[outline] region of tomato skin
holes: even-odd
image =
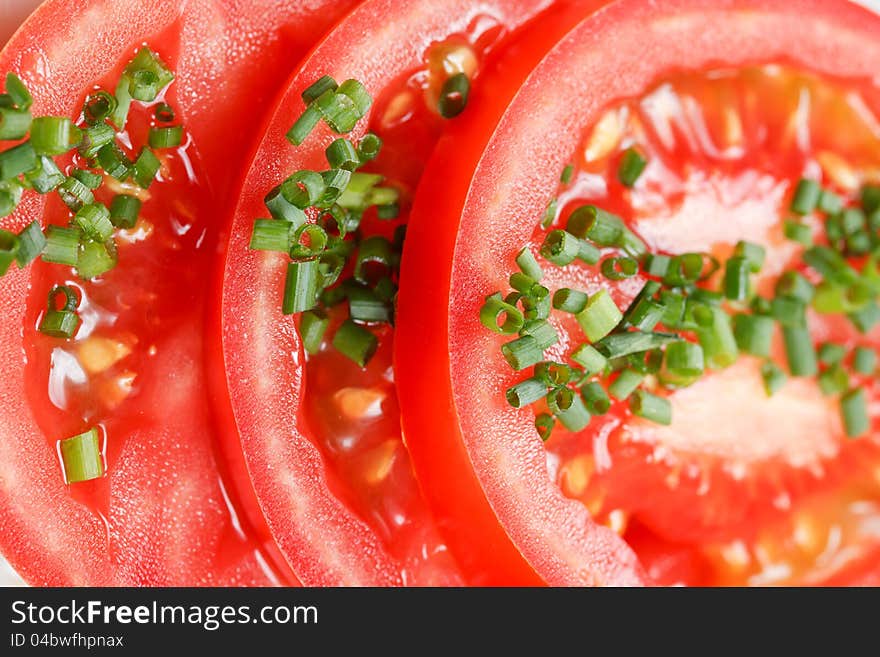
[[[198,395],[177,407],[177,419],[158,429],[145,425],[117,472],[106,477],[119,526],[104,523],[97,515],[74,500],[63,482],[53,444],[44,437],[23,394],[25,386],[21,338],[29,273],[16,270],[1,279],[3,319],[0,323],[0,351],[7,365],[0,386],[4,407],[0,453],[0,547],[15,568],[29,583],[47,585],[268,585],[278,581],[265,564],[266,530],[253,526],[251,550],[240,552],[222,542],[234,530],[217,458],[211,438],[213,420],[207,402]],[[310,41],[333,23],[353,2],[253,2],[200,0],[183,5],[165,2],[92,0],[80,2],[49,0],[35,12],[0,54],[0,71],[16,71],[34,94],[34,112],[70,116],[79,112],[78,102],[95,81],[115,70],[147,39],[169,59],[176,73],[177,108],[205,162],[202,171],[221,208],[230,206],[239,167],[260,124],[260,107],[273,96],[288,67],[311,46]],[[190,390],[203,390],[201,341],[190,335],[169,360],[167,376],[174,378],[182,372],[194,377]],[[29,193],[14,215],[3,220],[3,228],[14,230],[43,217],[44,199]],[[180,493],[169,481],[196,493],[177,504],[173,496]],[[248,115],[233,132],[224,127],[229,120]],[[175,456],[156,462],[167,444]],[[248,505],[242,493],[233,505]]]
[[[782,61],[835,75],[864,78],[873,75],[869,62],[879,56],[877,17],[848,3],[807,0],[792,2],[726,0],[722,2],[675,0],[658,5],[622,0],[606,7],[574,29],[540,64],[505,110],[488,144],[469,116],[437,147],[417,197],[403,261],[398,311],[397,363],[404,428],[420,480],[437,514],[458,531],[447,535],[454,549],[473,535],[491,535],[495,540],[517,548],[529,564],[551,584],[636,583],[643,580],[631,550],[595,526],[585,509],[564,498],[548,476],[547,456],[534,432],[532,411],[514,411],[505,403],[504,390],[518,379],[501,357],[499,338],[488,333],[477,320],[483,297],[507,286],[507,275],[516,269],[512,258],[531,236],[563,169],[581,139],[581,133],[612,100],[635,96],[668,70]],[[583,79],[590,80],[591,95],[583,94]]]
[[[284,257],[247,250],[253,220],[266,214],[262,197],[294,170],[326,168],[325,147],[336,137],[321,123],[301,147],[292,148],[283,135],[302,110],[301,91],[325,73],[339,79],[356,78],[375,96],[402,75],[421,68],[428,48],[452,34],[464,33],[475,18],[486,14],[505,27],[517,25],[549,4],[547,0],[497,0],[476,4],[468,0],[453,0],[441,4],[427,0],[373,0],[355,10],[330,33],[293,77],[270,122],[247,175],[232,226],[223,275],[223,304],[214,320],[217,328],[215,354],[223,354],[223,368],[217,367],[213,387],[216,395],[228,395],[231,410],[225,441],[228,449],[243,451],[253,485],[272,533],[297,575],[308,585],[371,584],[400,584],[400,565],[390,558],[377,537],[331,490],[337,485],[328,474],[303,413],[307,383],[303,371],[304,354],[293,321],[282,315],[279,307],[286,269]],[[365,133],[367,118],[347,137],[355,141]],[[378,15],[387,17],[379,33],[375,30]]]

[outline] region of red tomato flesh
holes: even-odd
[[[674,395],[675,416],[682,424],[666,429],[640,424],[619,408],[574,437],[557,428],[546,449],[534,431],[535,410],[509,408],[503,392],[525,376],[513,372],[501,356],[502,337],[490,334],[478,321],[484,296],[507,288],[516,252],[538,238],[535,229],[567,163],[574,162],[583,170],[562,198],[562,206],[588,200],[622,215],[656,247],[675,252],[708,247],[728,250],[740,238],[778,245],[780,214],[793,179],[820,172],[825,149],[852,166],[877,171],[877,135],[855,98],[831,93],[818,81],[806,120],[800,105],[814,84],[798,75],[771,75],[741,66],[782,62],[840,80],[876,113],[880,97],[865,52],[877,53],[877,18],[845,3],[767,1],[712,3],[683,0],[656,7],[621,0],[583,22],[540,63],[505,110],[491,139],[470,147],[479,127],[465,122],[436,149],[416,201],[402,275],[396,360],[405,430],[419,477],[436,512],[448,523],[481,532],[490,516],[536,570],[552,583],[637,581],[607,565],[609,552],[621,563],[632,564],[632,553],[597,521],[623,534],[634,517],[630,546],[643,553],[649,574],[662,583],[817,581],[842,564],[820,563],[831,534],[858,547],[855,558],[873,550],[872,507],[877,495],[875,439],[845,443],[835,409],[806,381],[795,383],[768,402],[748,360]],[[710,546],[715,549],[731,540],[754,540],[770,568],[753,559],[739,574],[721,570],[693,545]],[[633,142],[647,145],[651,165],[632,196],[614,181],[619,152]],[[547,264],[543,283],[553,290],[565,284],[590,292],[607,284],[594,268],[571,266],[564,271]],[[546,356],[556,359],[584,340],[578,326],[553,315],[561,340]],[[584,144],[584,128],[614,133],[624,105],[634,126]],[[634,279],[614,287],[613,297],[623,307],[642,284]],[[835,329],[827,322],[813,328],[818,339]],[[787,551],[791,536],[803,543],[798,554]],[[739,135],[725,107],[738,111]],[[788,262],[780,245],[768,258]],[[675,72],[721,70],[711,75]]]
[[[119,236],[119,266],[101,279],[83,283],[67,268],[39,263],[1,279],[3,315],[0,352],[8,366],[0,390],[6,404],[0,460],[0,510],[2,551],[29,583],[55,585],[241,585],[294,581],[260,522],[247,523],[241,515],[247,491],[233,491],[229,482],[237,465],[223,463],[215,453],[214,420],[204,384],[203,325],[209,266],[238,167],[260,122],[259,109],[283,80],[282,72],[308,47],[308,42],[344,11],[348,3],[253,3],[197,1],[182,7],[152,2],[69,2],[58,0],[44,3],[0,54],[0,70],[17,72],[33,92],[35,113],[76,117],[86,94],[99,82],[112,91],[120,70],[145,41],[176,71],[169,98],[187,128],[187,142],[167,156],[160,178],[150,189],[137,227]],[[65,486],[56,441],[98,424],[105,439],[107,475],[99,480]],[[66,281],[83,292],[83,324],[75,341],[67,344],[35,332],[49,286]],[[46,223],[67,223],[66,209],[55,199],[28,194],[16,213],[3,224],[13,231],[37,218]],[[135,146],[145,143],[148,110],[133,110],[128,131]],[[238,131],[227,130],[230,119],[249,118]],[[283,26],[298,25],[296,35]]]

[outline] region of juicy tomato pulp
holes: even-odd
[[[95,193],[97,201],[108,204],[116,192],[136,195],[144,202],[135,227],[117,231],[118,265],[108,273],[86,282],[68,268],[39,261],[34,262],[23,337],[27,363],[27,396],[40,427],[54,450],[59,440],[98,426],[104,445],[105,478],[69,485],[70,495],[97,515],[105,526],[110,561],[118,565],[120,582],[182,583],[266,583],[276,580],[256,533],[242,523],[220,475],[223,466],[215,459],[211,438],[215,432],[205,388],[202,355],[203,318],[211,261],[216,252],[216,217],[211,191],[205,186],[192,140],[186,133],[181,147],[156,151],[163,163],[157,178],[147,190],[104,176],[103,185]],[[73,341],[51,338],[37,331],[51,287],[62,284],[75,288],[80,298],[81,325]],[[126,128],[119,138],[133,159],[146,142],[149,127],[156,124],[154,107],[167,99],[162,96],[149,106],[133,101]],[[66,225],[70,216],[67,208],[54,193],[47,200],[44,223]],[[234,576],[246,562],[265,573],[255,580]],[[125,60],[117,72],[95,85],[112,91]],[[144,538],[158,531],[164,539],[144,546]],[[89,166],[77,154],[67,168]],[[167,100],[174,106],[173,82]],[[61,462],[56,476],[63,480]],[[132,560],[132,550],[143,558]]]
[[[756,360],[743,357],[727,370],[709,373],[693,386],[670,394],[674,423],[666,428],[633,417],[623,402],[576,435],[557,427],[547,445],[549,467],[565,495],[580,500],[596,518],[622,534],[640,555],[652,576],[661,583],[720,584],[818,583],[852,563],[862,560],[880,545],[880,448],[874,435],[849,441],[842,430],[837,398],[822,396],[814,379],[792,379],[771,398],[766,397]],[[756,283],[758,292],[771,292],[777,276],[798,258],[803,248],[783,236],[782,225],[795,182],[806,175],[851,198],[862,183],[880,177],[880,124],[866,101],[871,88],[852,81],[831,81],[778,66],[674,75],[642,97],[610,107],[589,131],[578,156],[576,177],[560,191],[560,226],[573,208],[588,202],[623,216],[656,252],[710,251],[724,262],[739,239],[759,243],[767,249],[766,263]],[[878,346],[880,331],[862,337],[848,322],[826,316],[810,316],[810,329],[817,342],[830,339],[850,345]],[[621,152],[634,144],[643,151],[649,164],[633,190],[625,187],[615,178]],[[608,285],[594,270],[563,271],[550,267],[547,286],[593,290]],[[565,355],[560,349],[582,341],[578,325],[560,314],[553,320],[563,337],[549,355],[556,361]],[[616,285],[612,293],[624,308],[644,282],[637,278]],[[876,380],[858,380],[876,398]],[[785,363],[777,335],[775,362]],[[545,231],[537,231],[534,240],[540,245]]]
[[[336,492],[378,533],[393,556],[403,564],[402,581],[411,585],[461,585],[464,580],[440,535],[421,495],[401,433],[400,416],[392,367],[393,327],[376,325],[372,329],[379,339],[378,351],[364,370],[335,350],[329,338],[348,313],[338,306],[331,312],[331,324],[319,353],[306,356],[306,417],[313,439],[322,451],[329,471],[333,476]],[[362,236],[381,235],[391,239],[395,228],[406,224],[409,204],[427,160],[443,128],[443,119],[435,112],[437,92],[448,75],[463,69],[472,78],[477,72],[477,64],[496,43],[501,32],[496,22],[487,18],[475,20],[467,34],[452,36],[428,49],[426,67],[402,77],[378,96],[369,129],[383,140],[381,154],[366,170],[386,176],[383,185],[396,187],[400,194],[401,214],[393,221],[377,219],[374,209],[366,214],[361,226]]]

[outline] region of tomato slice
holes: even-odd
[[[376,99],[370,115],[348,138],[359,139],[369,127],[385,141],[374,168],[402,189],[403,215],[424,163],[445,123],[427,106],[424,97],[432,93],[431,70],[438,48],[463,46],[476,59],[492,59],[494,50],[508,48],[504,36],[550,4],[544,1],[437,2],[409,0],[392,4],[370,0],[355,10],[322,41],[291,80],[254,158],[236,212],[226,258],[217,348],[225,367],[216,369],[215,391],[229,396],[228,445],[243,452],[253,486],[274,537],[301,581],[310,584],[460,583],[462,574],[448,556],[438,561],[429,555],[448,553],[423,502],[401,441],[391,363],[391,332],[382,332],[379,351],[364,371],[329,349],[307,359],[291,318],[282,316],[280,306],[286,268],[284,256],[247,250],[254,219],[265,215],[264,195],[297,169],[326,169],[325,148],[335,137],[322,123],[302,145],[293,149],[283,136],[303,108],[300,93],[322,75],[360,80]],[[494,581],[490,569],[471,577],[469,581]],[[373,222],[367,229],[388,232],[388,222]],[[360,409],[362,420],[345,419],[352,409]],[[479,542],[462,552],[485,549]],[[376,30],[377,16],[382,16],[381,30]],[[482,67],[474,84],[480,85]]]
[[[515,92],[502,97],[493,108],[494,116],[467,117],[442,140],[428,166],[415,205],[402,267],[395,360],[405,432],[420,481],[453,549],[478,535],[520,552],[525,577],[528,567],[551,583],[637,583],[643,580],[635,555],[621,538],[597,522],[584,504],[572,503],[555,482],[561,462],[536,436],[533,411],[514,410],[506,403],[504,390],[520,380],[501,356],[500,340],[485,331],[478,318],[485,296],[508,286],[507,278],[516,268],[512,257],[529,242],[567,163],[578,158],[584,128],[596,125],[611,105],[627,98],[639,98],[657,81],[679,70],[721,69],[759,63],[785,63],[827,75],[860,81],[873,79],[866,52],[877,53],[877,17],[846,3],[747,1],[719,3],[678,0],[658,6],[623,0],[601,9],[562,38]],[[699,581],[704,564],[692,555],[687,544],[657,543],[648,531],[648,538],[632,537],[634,547],[644,551],[649,572]],[[629,477],[631,496],[651,505],[652,488],[638,488],[657,472],[646,466]],[[577,276],[579,289],[596,289],[595,273],[583,269]],[[638,281],[613,292],[621,304],[638,290]],[[877,100],[876,87],[866,82],[866,99],[873,107]],[[608,472],[612,485],[630,476],[626,470]],[[604,434],[592,425],[586,432],[601,444]],[[497,119],[495,131],[488,137],[481,126]],[[682,232],[676,240],[695,236]],[[580,193],[590,199],[589,186]]]
[[[0,548],[17,570],[30,583],[49,585],[264,585],[293,579],[273,552],[265,528],[242,522],[240,507],[248,501],[227,491],[236,464],[226,465],[215,456],[213,418],[205,390],[202,327],[209,256],[233,193],[231,185],[261,123],[261,108],[272,98],[290,67],[316,37],[349,8],[353,2],[191,2],[181,6],[159,2],[73,2],[49,0],[36,11],[0,54],[0,70],[17,72],[32,91],[36,113],[74,117],[96,83],[112,84],[139,45],[148,41],[177,73],[169,97],[186,125],[190,141],[166,159],[166,168],[142,209],[152,219],[120,239],[121,264],[98,282],[69,281],[81,289],[90,316],[76,342],[65,346],[34,331],[49,286],[69,277],[60,267],[41,264],[4,276],[0,349],[6,368],[0,388],[5,404],[0,453]],[[65,486],[55,441],[83,430],[85,423],[100,425],[106,433],[108,475],[101,480]],[[2,224],[15,231],[33,220],[67,219],[57,199],[27,194],[16,212]],[[134,120],[145,130],[146,110]]]

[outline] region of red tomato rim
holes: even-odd
[[[514,269],[513,256],[528,241],[565,164],[578,145],[583,131],[612,100],[637,96],[663,73],[673,69],[782,62],[837,76],[866,77],[876,75],[869,63],[880,57],[880,18],[848,2],[745,0],[672,0],[660,6],[631,0],[618,0],[579,25],[547,55],[514,97],[488,143],[473,146],[473,128],[464,122],[436,150],[418,194],[403,259],[395,356],[405,434],[419,479],[441,523],[454,550],[471,535],[484,533],[519,549],[525,561],[550,584],[639,583],[637,560],[621,539],[594,524],[584,506],[565,497],[548,476],[545,451],[536,437],[531,411],[514,411],[506,405],[503,392],[515,378],[499,352],[476,318],[484,296],[495,291]],[[479,387],[492,393],[490,407],[480,403]],[[584,80],[590,80],[590,96],[581,91]],[[482,463],[503,464],[507,467],[474,467]],[[506,471],[522,473],[511,480]]]

